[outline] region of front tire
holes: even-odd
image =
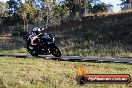
[[[61,52],[57,46],[52,46],[51,51],[52,55],[54,55],[56,57],[61,57]]]

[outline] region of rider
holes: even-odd
[[[34,27],[36,28],[33,28],[31,35],[29,35],[27,42],[27,49],[30,50],[37,51],[38,53],[39,49],[40,51],[42,47],[45,52],[46,53],[50,53],[50,50],[47,46],[47,45],[50,41],[49,42],[47,41],[53,38],[49,35],[50,34],[44,33],[44,27],[41,32],[41,29],[38,27]],[[54,37],[53,40],[54,42]]]
[[[28,47],[31,49],[36,48],[37,49],[39,42],[39,37],[43,37],[41,36],[44,34],[43,38],[50,38],[47,34],[47,33],[42,33],[41,29],[38,27],[34,27],[36,28],[33,28],[32,33],[28,38],[29,42],[27,43],[31,46]],[[42,29],[43,31],[44,29],[45,28]]]
[[[29,44],[34,47],[35,45],[36,47],[39,41],[38,40],[39,35],[43,34],[41,33],[41,29],[39,27],[35,27],[34,29],[33,27],[32,33],[29,37],[28,40],[30,41]]]

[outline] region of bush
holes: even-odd
[[[25,30],[24,32],[24,29],[22,27],[18,26],[13,30],[12,35],[13,36],[22,36],[26,34],[27,34]]]

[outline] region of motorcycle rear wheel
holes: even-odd
[[[33,50],[29,51],[29,52],[32,56],[36,56],[37,58],[38,54],[37,51]]]

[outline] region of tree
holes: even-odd
[[[70,18],[74,18],[75,17],[77,12],[81,15],[85,12],[85,0],[65,0],[63,5],[66,9],[67,7],[69,11],[69,15],[72,17]]]
[[[128,0],[120,0],[121,2],[119,5],[123,11],[124,8],[126,3],[128,3]]]
[[[97,3],[97,4],[93,6],[92,11],[94,13],[99,13],[100,11],[100,13],[104,12],[108,12],[110,7],[113,6],[111,4],[99,3]]]
[[[0,2],[0,17],[2,17],[4,13],[5,7],[3,2]]]
[[[24,3],[21,7],[20,9],[19,7],[19,15],[23,18],[24,24],[24,30],[26,26],[25,25],[29,26],[28,25],[28,23],[34,23],[36,17],[37,11],[31,6],[30,5],[30,4],[26,2],[27,3]]]
[[[7,1],[7,2],[9,6],[9,15],[13,15],[15,11],[17,8],[17,2],[13,0],[9,0],[11,1]]]
[[[0,25],[2,22],[1,16],[2,17],[4,13],[3,14],[4,8],[3,2],[0,2]]]

